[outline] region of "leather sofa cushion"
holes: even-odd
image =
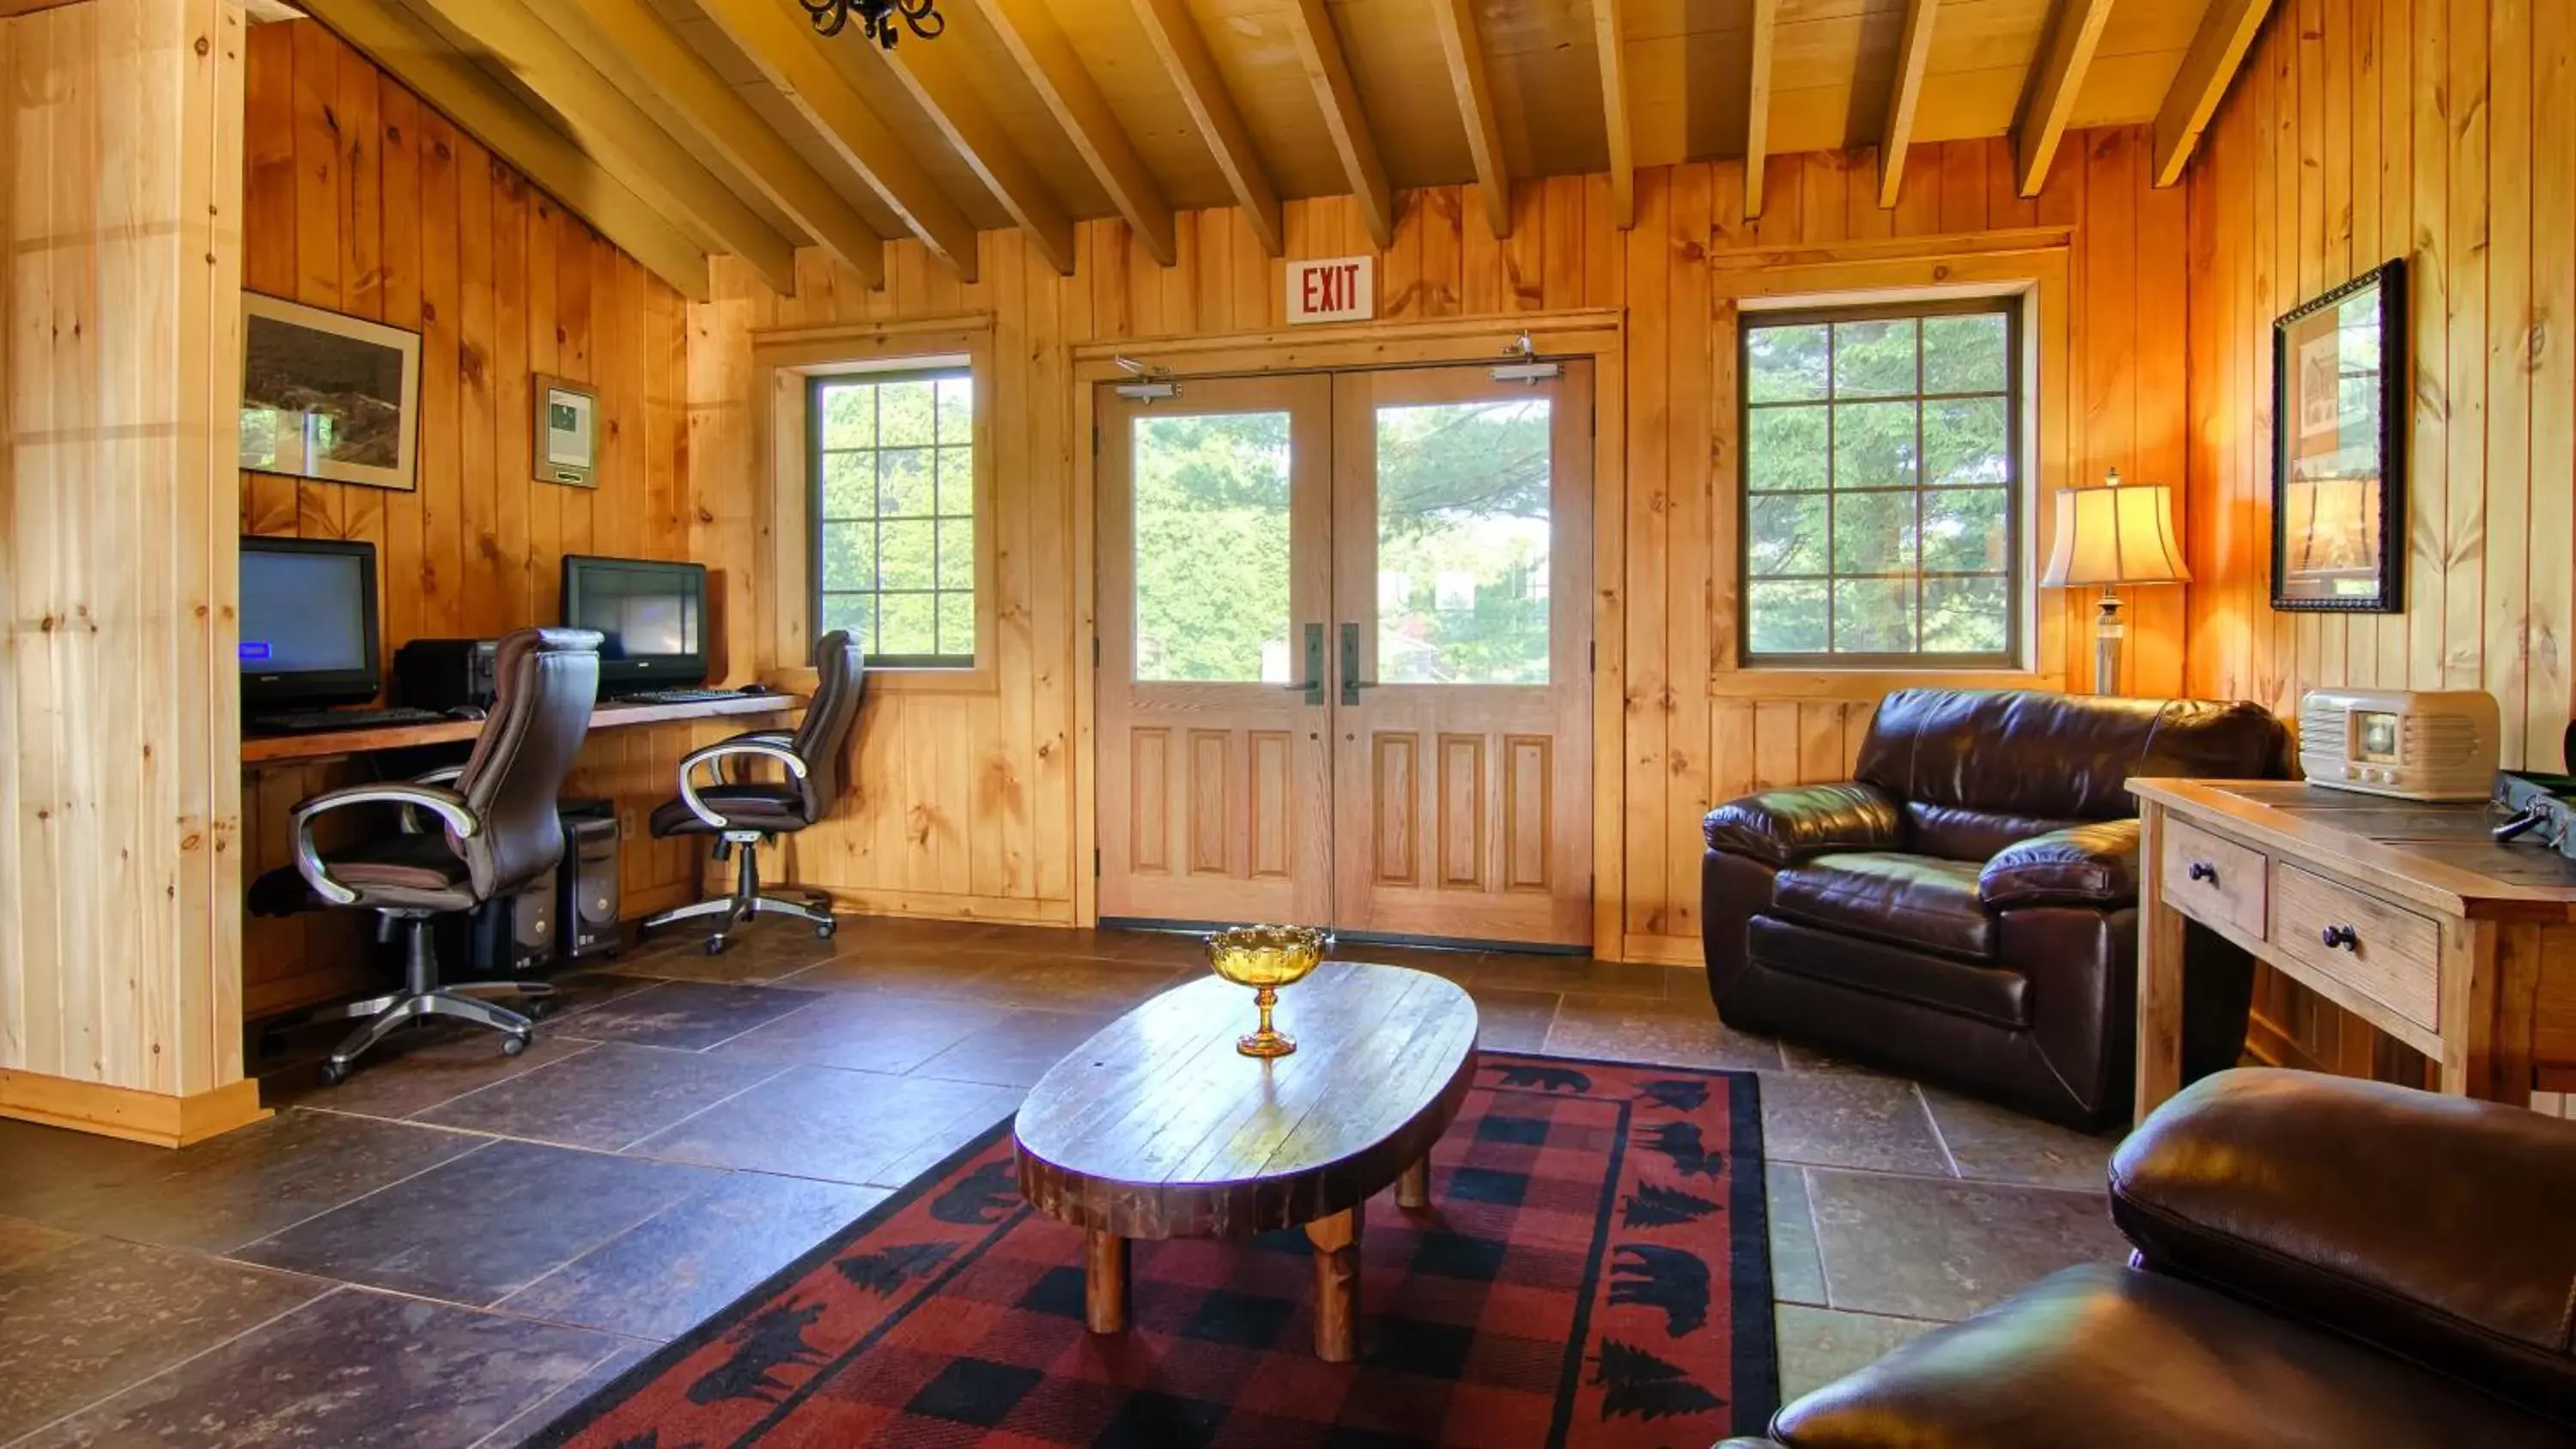
[[[2243,1068],[2205,1078],[2161,1107],[2122,1144],[2111,1170],[2112,1214],[2147,1263],[2339,1328],[2415,1360],[2470,1378],[2576,1424],[2576,1360],[2569,1341],[2576,1297],[2576,1235],[2566,1224],[2567,1203],[2576,1199],[2576,1125],[2527,1110],[2319,1074]]]
[[[1876,787],[1855,783],[1809,785],[1764,791],[1722,804],[1704,817],[1703,836],[1710,848],[1748,856],[1777,867],[1823,854],[1842,851],[1894,850],[1903,844],[1903,826],[1894,801]]]
[[[1773,881],[1773,913],[1828,929],[1969,960],[1992,959],[1996,928],[1978,893],[1979,868],[1974,864],[1892,852],[1856,852],[1820,856],[1780,871]]]
[[[2030,1028],[2027,979],[2018,971],[1928,955],[1913,949],[1828,931],[1759,914],[1747,923],[1748,956],[1767,969],[1857,992],[1985,1022],[2016,1032]],[[1933,1039],[1928,1019],[1915,1019],[1885,1042],[1871,1045],[1871,1055],[1898,1062],[1908,1058],[1907,1048]]]
[[[2430,1445],[2477,1445],[2484,1449],[2567,1449],[2568,1432],[2464,1385],[2187,1282],[2108,1264],[2065,1269],[1984,1315],[1922,1335],[1876,1363],[1787,1405],[1773,1420],[1772,1438],[1793,1449],[2169,1449],[2417,1449]]]
[[[2084,822],[1920,801],[1908,801],[1903,808],[1907,828],[1905,848],[1924,855],[1982,863],[2004,849],[2023,840]]]
[[[1854,774],[1900,800],[1971,808],[2041,820],[2107,819],[2134,815],[2134,802],[2124,786],[2131,776],[2278,777],[2287,774],[2287,733],[2279,721],[2256,705],[2190,700],[2155,700],[2024,691],[1916,689],[1892,692],[1879,704]]]
[[[2050,905],[2119,909],[2136,904],[2139,829],[2134,819],[2091,823],[2035,836],[2007,847],[1987,861],[1980,874],[1979,891],[1987,907],[1998,910]]]

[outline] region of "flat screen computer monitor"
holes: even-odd
[[[374,697],[380,688],[376,552],[371,543],[244,537],[240,546],[238,658],[244,706],[316,705],[364,702]]]
[[[704,683],[708,670],[703,637],[707,575],[703,565],[568,554],[562,565],[562,621],[566,626],[594,630],[602,635],[600,687],[607,694],[653,688],[690,687]]]

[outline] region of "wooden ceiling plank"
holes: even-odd
[[[1137,17],[1169,80],[1173,83],[1268,256],[1284,255],[1284,225],[1279,197],[1252,145],[1247,130],[1184,0],[1134,0]]]
[[[1492,233],[1497,239],[1509,236],[1511,228],[1511,180],[1482,45],[1469,0],[1431,0],[1437,31],[1465,129],[1473,166]]]
[[[1626,66],[1624,0],[1593,0],[1592,9],[1604,112],[1614,224],[1620,230],[1632,229],[1635,220],[1634,149]]]
[[[796,107],[925,246],[968,282],[976,276],[976,232],[973,223],[840,75],[819,48],[822,43],[859,44],[863,39],[853,31],[827,41],[773,0],[695,0],[701,9]]]
[[[1893,210],[1899,198],[1904,167],[1913,136],[1940,0],[1910,0],[1881,146],[1880,208]]]
[[[921,45],[873,46],[894,75],[1058,274],[1070,276],[1075,268],[1075,227],[1070,215],[999,124],[954,69],[921,64]]]
[[[1749,69],[1746,92],[1747,104],[1746,152],[1743,167],[1744,191],[1744,215],[1748,221],[1761,216],[1764,196],[1764,169],[1769,147],[1769,126],[1773,95],[1773,62],[1778,30],[1779,0],[1754,0],[1749,37]]]
[[[761,191],[826,250],[857,272],[871,289],[884,286],[883,238],[853,209],[838,187],[817,171],[713,69],[647,0],[544,0],[548,23],[577,24],[585,42],[614,48],[617,57],[746,182]]]
[[[793,244],[758,215],[578,51],[518,0],[406,0],[413,12],[470,56],[526,87],[581,150],[613,168],[640,195],[690,230],[702,247],[735,255],[774,290],[786,295],[794,290]]]
[[[2154,186],[2166,188],[2177,183],[2271,8],[2271,0],[2213,0],[2154,120]]]
[[[1343,49],[1323,0],[1299,0],[1287,14],[1300,59],[1365,222],[1378,249],[1392,248],[1395,219],[1391,189],[1376,143],[1359,101]]]
[[[1173,212],[1130,138],[1043,0],[975,0],[1017,67],[1082,157],[1149,254],[1162,266],[1173,266],[1177,258]]]
[[[2047,172],[2072,117],[2079,94],[2111,12],[2113,0],[2058,0],[2046,44],[2025,88],[2025,99],[2013,133],[2018,194],[2025,198],[2036,197],[2045,185]]]
[[[712,297],[706,253],[676,225],[395,0],[299,0],[300,6],[681,293],[701,302]]]

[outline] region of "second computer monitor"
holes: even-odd
[[[699,564],[567,554],[562,564],[562,620],[566,626],[594,630],[602,635],[600,682],[602,694],[661,688],[683,688],[704,684],[708,671],[705,648],[706,570]]]

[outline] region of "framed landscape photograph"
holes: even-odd
[[[2403,477],[2407,411],[2404,271],[2402,260],[2393,260],[2280,318],[2275,324],[2275,458],[2272,519],[2274,609],[2303,611],[2398,612],[2403,608],[2401,572],[2405,545]]]
[[[248,470],[402,490],[415,489],[420,339],[418,333],[247,291],[243,299],[243,394],[240,418],[239,466]]]
[[[534,472],[536,481],[596,489],[598,397],[595,389],[567,379],[541,374],[534,377],[532,386],[534,455]]]

